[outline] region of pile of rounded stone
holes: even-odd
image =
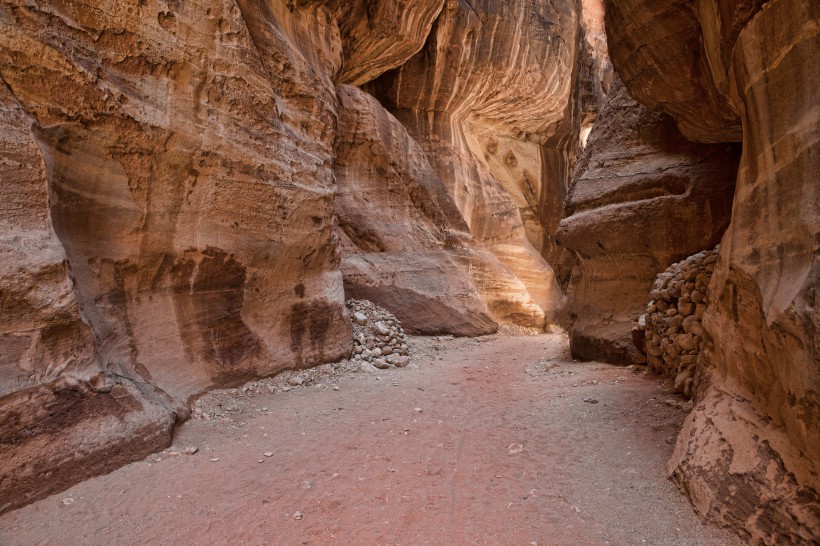
[[[638,329],[644,331],[644,343],[648,364],[652,370],[674,379],[674,391],[690,399],[693,393],[699,353],[701,348],[703,328],[701,321],[709,303],[708,286],[718,258],[719,245],[712,250],[700,252],[672,265],[665,271],[659,274],[650,293],[651,299],[645,313],[638,319]]]
[[[345,303],[353,323],[354,341],[354,349],[353,360],[369,364],[379,369],[386,369],[392,366],[403,367],[410,363],[409,348],[405,340],[405,335],[398,319],[388,311],[366,300],[349,300]]]

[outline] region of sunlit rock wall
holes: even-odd
[[[580,9],[576,2],[507,2],[447,0],[424,48],[405,64],[379,78],[367,87],[405,126],[422,147],[477,240],[492,251],[504,268],[523,283],[527,299],[510,306],[509,301],[494,302],[488,297],[488,306],[498,320],[513,319],[523,324],[540,325],[553,316],[562,298],[552,268],[544,258],[554,243],[546,225],[556,229],[563,207],[560,191],[567,181],[569,139],[578,130],[574,125],[572,100],[577,74],[576,60],[580,49]],[[480,290],[515,290],[512,285]]]

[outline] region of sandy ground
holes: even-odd
[[[515,336],[496,335],[478,340],[412,339],[417,367],[370,373],[339,372],[285,392],[274,386],[211,394],[199,407],[215,420],[193,419],[178,429],[173,449],[80,484],[65,492],[0,517],[0,545],[63,544],[247,544],[448,545],[471,544],[512,545],[642,544],[696,545],[741,544],[731,533],[700,523],[686,500],[665,477],[664,465],[674,447],[671,443],[685,415],[657,379],[599,363],[574,363],[569,356],[565,335]],[[199,448],[193,456],[179,453],[190,445]]]

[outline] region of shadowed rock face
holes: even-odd
[[[607,0],[605,16],[610,55],[618,73],[634,98],[650,108],[660,110],[675,117],[682,134],[690,140],[704,142],[719,142],[740,141],[742,137],[740,118],[729,102],[729,86],[724,67],[731,52],[730,43],[716,43],[729,36],[719,37],[716,30],[705,35],[701,14],[724,18],[726,24],[721,31],[732,35],[764,1],[760,0],[746,1],[693,1],[655,2],[651,0]],[[706,23],[720,25],[720,21],[712,20]]]
[[[731,224],[722,240],[720,255],[710,286],[713,302],[703,318],[705,344],[700,359],[708,374],[670,464],[670,472],[705,518],[735,526],[753,542],[770,544],[809,543],[820,534],[820,425],[820,370],[816,290],[820,282],[819,249],[820,203],[816,173],[820,165],[820,121],[815,99],[820,95],[820,61],[817,55],[820,27],[820,4],[807,0],[775,0],[768,2],[679,2],[668,8],[686,16],[684,25],[658,13],[658,3],[641,0],[609,0],[607,22],[613,61],[631,93],[647,104],[658,104],[674,116],[685,135],[703,140],[736,140],[738,119],[742,126],[743,152],[737,180]],[[696,42],[698,70],[682,70],[674,61],[679,51],[691,51]],[[632,22],[656,32],[640,33]],[[664,28],[665,42],[654,40]]]
[[[408,135],[406,129],[371,96],[354,87],[342,85],[339,89],[340,106],[335,168],[338,191],[335,203],[343,258],[341,265],[347,298],[369,300],[385,308],[393,310],[407,332],[429,334],[481,335],[493,332],[498,328],[475,285],[460,262],[460,257],[468,253],[480,253],[489,261],[495,257],[473,241],[461,216],[421,149]],[[493,301],[499,294],[489,293],[486,300]]]
[[[578,264],[573,270],[568,292],[566,309],[570,322],[569,332],[573,354],[578,358],[629,364],[646,360],[633,343],[631,331],[639,315],[644,312],[649,291],[656,276],[673,262],[716,244],[729,224],[733,190],[740,150],[732,145],[707,145],[688,142],[682,137],[670,116],[649,110],[631,99],[622,84],[616,80],[575,168],[566,207],[568,216],[562,220],[558,233],[558,241],[575,254]]]
[[[567,306],[575,355],[619,362],[642,360],[629,335],[657,271],[721,240],[698,359],[695,404],[668,470],[704,517],[742,529],[748,539],[765,543],[805,543],[820,535],[818,353],[818,127],[820,5],[810,0],[678,0],[606,0],[608,47],[626,89],[610,81],[599,0],[420,0],[311,0],[51,1],[0,6],[0,470],[0,513],[166,446],[174,423],[186,417],[188,401],[210,388],[347,357],[353,345],[345,297],[372,299],[399,317],[410,332],[473,335],[493,332],[501,321],[541,327],[559,311],[563,299],[550,264],[577,266],[559,273],[570,289]],[[578,141],[594,120],[596,125],[569,181]],[[736,144],[743,140],[739,171]]]
[[[518,2],[511,12],[490,1],[471,10],[459,2],[211,0],[148,2],[48,2],[0,7],[0,171],[2,314],[0,325],[0,437],[6,455],[0,463],[0,511],[8,509],[167,445],[174,421],[187,415],[187,402],[207,389],[345,357],[352,348],[350,323],[343,305],[346,294],[378,300],[420,332],[474,335],[495,331],[499,319],[540,327],[559,296],[543,256],[545,210],[556,226],[564,190],[549,193],[541,180],[543,172],[563,174],[574,128],[567,103],[575,64],[577,27],[574,2]],[[477,75],[464,83],[480,91],[459,92],[458,130],[467,127],[467,109],[483,108],[456,143],[435,151],[426,135],[421,147],[375,100],[344,83],[361,84],[403,64],[426,44],[432,28],[438,24],[459,41],[467,31],[477,48],[459,57]],[[443,184],[440,168],[450,163],[469,175],[475,198],[464,199],[453,175]],[[537,93],[518,126],[515,100],[523,93]],[[526,36],[525,60],[511,69],[508,60],[518,58],[518,35]],[[493,100],[490,85],[515,83],[504,96]],[[497,150],[498,160],[473,155],[482,145]],[[453,90],[442,89],[436,100],[449,103]],[[487,56],[491,41],[501,48]]]
[[[446,0],[415,0],[409,3],[396,0],[319,0],[335,7],[338,11],[337,19],[343,43],[343,64],[337,82],[355,85],[361,85],[374,79],[386,71],[398,67],[422,48],[433,24]]]

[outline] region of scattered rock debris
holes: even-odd
[[[366,371],[370,371],[373,367],[377,369],[388,369],[392,367],[406,367],[410,362],[410,349],[407,343],[405,334],[398,319],[388,311],[366,300],[349,300],[346,304],[353,323],[354,345],[352,361],[359,363]]]
[[[275,394],[282,394],[309,387],[339,391],[340,387],[335,384],[341,376],[363,373],[377,373],[379,369],[412,368],[417,367],[412,357],[408,340],[396,316],[366,300],[349,300],[347,306],[354,325],[354,350],[350,359],[303,370],[287,370],[271,377],[252,381],[236,388],[210,391],[197,400],[193,405],[191,414],[194,419],[222,422],[231,428],[240,428],[246,424],[246,420],[268,411],[267,407],[257,407],[253,399]],[[453,340],[452,336],[430,338],[440,341]],[[421,340],[420,347],[426,347],[429,343]]]
[[[702,319],[709,303],[708,287],[719,255],[720,244],[712,250],[702,251],[674,264],[658,275],[650,294],[651,299],[644,315],[639,318],[636,330],[638,340],[642,339],[649,366],[654,372],[666,375],[674,380],[673,392],[691,398],[696,387],[698,359],[702,344]]]

